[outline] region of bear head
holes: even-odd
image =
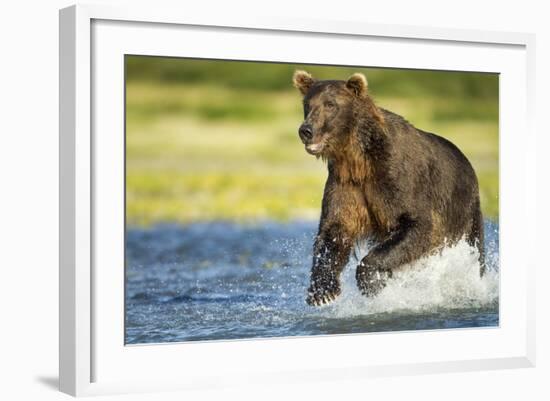
[[[375,107],[367,93],[368,86],[366,77],[360,73],[353,74],[346,81],[340,80],[316,80],[307,72],[298,70],[294,73],[293,83],[303,96],[304,121],[299,128],[299,135],[307,152],[318,157],[328,158],[345,149],[351,136],[357,129],[357,125],[364,111],[374,111]],[[377,112],[370,117],[377,119],[381,117]]]

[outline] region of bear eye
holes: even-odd
[[[330,108],[334,108],[335,106],[335,104],[334,103],[330,101],[326,101],[324,104],[325,107]]]

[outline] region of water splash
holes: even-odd
[[[487,260],[491,263],[485,275],[480,279],[479,272],[478,251],[463,240],[454,246],[444,248],[441,252],[412,263],[393,275],[383,290],[375,298],[367,298],[360,293],[356,285],[354,268],[348,267],[343,274],[343,293],[336,302],[324,309],[323,314],[332,317],[347,317],[380,313],[409,311],[414,312],[423,312],[493,307],[498,304],[499,290],[498,267],[494,264],[498,259],[498,255],[491,255]]]

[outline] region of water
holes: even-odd
[[[127,233],[126,262],[126,343],[130,344],[310,335],[491,326],[498,326],[499,279],[498,274],[498,226],[490,221],[485,223],[488,273],[480,279],[476,251],[468,246],[464,241],[437,254],[419,261],[394,276],[378,296],[372,299],[362,296],[356,288],[354,274],[357,261],[352,257],[343,274],[342,295],[331,305],[316,308],[304,304],[308,284],[312,245],[317,223],[299,222],[284,224],[270,222],[253,225],[244,225],[216,222],[176,226],[159,226],[148,229],[129,229]],[[357,249],[359,257],[368,251],[367,246]]]

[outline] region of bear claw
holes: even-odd
[[[335,301],[338,295],[338,292],[330,292],[326,291],[310,291],[306,300],[307,304],[313,306],[318,306],[327,305]]]
[[[371,269],[369,270],[364,268],[360,270],[358,269],[356,276],[358,288],[363,295],[369,297],[373,297],[377,295],[386,285],[387,279],[392,277],[391,271],[381,271],[378,269]]]

